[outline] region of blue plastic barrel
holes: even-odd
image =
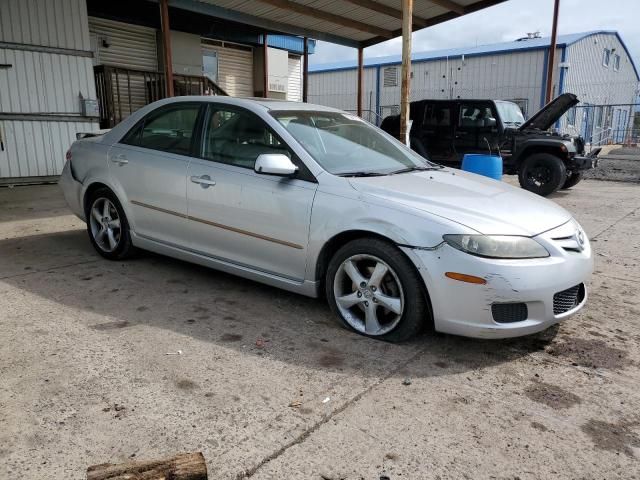
[[[502,180],[503,166],[502,158],[496,155],[480,154],[464,154],[462,165],[462,170],[482,175],[497,180]]]

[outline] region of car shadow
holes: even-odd
[[[308,298],[210,269],[143,251],[136,258],[123,262],[111,262],[97,255],[91,246],[83,229],[0,240],[0,281],[18,290],[88,314],[77,317],[81,327],[105,336],[118,334],[124,330],[139,327],[163,329],[239,352],[318,370],[356,373],[363,376],[378,376],[391,372],[403,376],[402,366],[411,361],[411,374],[421,376],[450,375],[509,362],[544,348],[558,330],[551,329],[540,334],[517,339],[496,341],[478,340],[432,333],[423,335],[403,344],[392,344],[367,338],[347,330],[338,323],[323,300]],[[50,317],[47,322],[57,321]]]

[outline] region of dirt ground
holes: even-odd
[[[508,341],[481,341],[441,335],[424,336],[404,345],[389,345],[350,333],[338,326],[325,303],[149,253],[126,263],[108,262],[93,253],[82,224],[68,213],[56,186],[22,187],[0,191],[0,479],[81,479],[90,464],[162,457],[184,451],[203,451],[212,479],[437,479],[640,478],[640,265],[640,185],[588,180],[552,198],[575,215],[593,240],[597,268],[589,287],[590,300],[585,310],[554,329],[534,336]]]
[[[640,147],[615,147],[612,149],[607,148],[606,153],[599,154],[599,163],[597,168],[589,170],[585,172],[585,178],[600,180],[621,181],[635,183],[640,183]]]

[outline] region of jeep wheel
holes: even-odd
[[[566,167],[560,158],[554,155],[546,153],[537,153],[526,158],[521,165],[519,171],[519,182],[522,188],[542,196],[547,196],[557,190],[564,185],[567,179]]]
[[[583,178],[583,172],[579,171],[577,172],[573,172],[567,176],[567,179],[561,188],[562,189],[568,189],[578,184]]]

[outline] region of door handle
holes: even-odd
[[[111,161],[120,165],[124,165],[128,163],[128,160],[124,154],[119,154],[111,158]]]
[[[212,180],[210,176],[206,175],[203,175],[199,177],[197,176],[191,176],[190,178],[191,182],[198,184],[200,184],[202,188],[207,188],[210,186],[216,186],[216,181]]]

